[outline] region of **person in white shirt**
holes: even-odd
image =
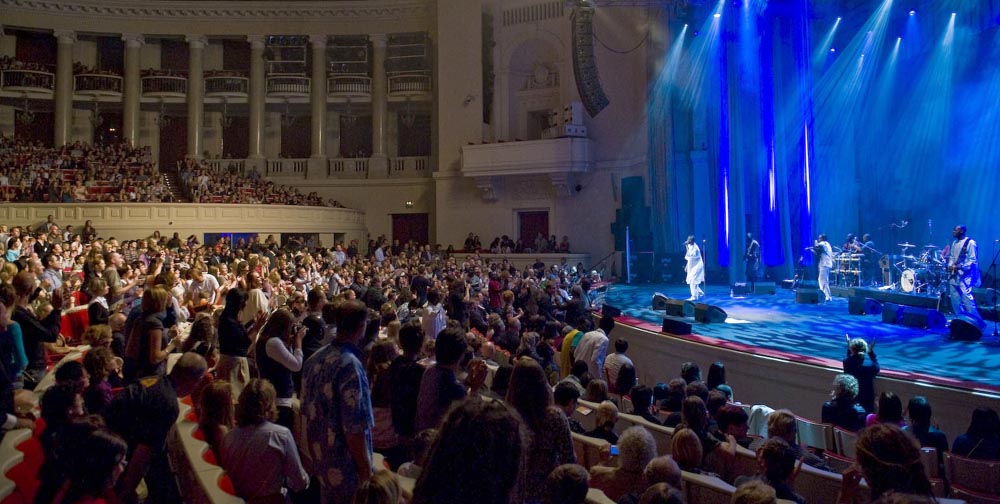
[[[430,289],[427,295],[427,305],[423,310],[421,317],[421,326],[428,339],[436,339],[438,334],[446,327],[447,317],[444,308],[441,303],[442,299],[441,293],[436,289]]]
[[[832,248],[825,234],[820,234],[814,246],[814,249],[818,255],[818,285],[825,297],[825,301],[831,301],[832,299],[829,283],[829,278],[833,263],[833,253]]]
[[[588,366],[588,371],[593,378],[603,377],[602,371],[607,353],[607,349],[609,342],[608,336],[616,324],[612,316],[604,315],[600,320],[598,329],[585,333],[578,345],[573,354],[574,361],[582,360],[586,362]]]
[[[705,294],[699,285],[705,281],[704,272],[704,263],[700,249],[696,243],[693,235],[689,235],[685,243],[686,252],[685,253],[686,264],[684,269],[686,273],[686,283],[689,284],[691,295],[689,300],[697,300],[703,298]]]
[[[963,225],[957,225],[953,230],[954,241],[950,247],[948,256],[949,290],[953,309],[956,314],[969,316],[975,319],[982,326],[982,319],[978,312],[978,308],[972,289],[981,285],[981,276],[978,264],[978,256],[977,243],[972,239],[966,236],[967,228]]]
[[[616,390],[615,386],[618,380],[619,372],[624,364],[634,365],[631,359],[626,354],[628,347],[628,342],[622,338],[618,338],[614,344],[615,352],[606,357],[603,368],[603,378],[607,381],[610,390]]]
[[[188,287],[188,293],[191,299],[198,299],[199,295],[204,292],[206,294],[209,304],[214,305],[219,297],[221,286],[215,276],[204,272],[199,268],[195,267],[190,270],[190,274],[191,282]]]

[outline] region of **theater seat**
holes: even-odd
[[[601,454],[603,450],[610,450],[610,443],[602,439],[594,438],[577,433],[572,433],[572,441],[578,464],[588,469],[602,462]]]
[[[944,453],[944,462],[947,480],[951,483],[969,491],[993,495],[1000,495],[1000,461],[982,461],[959,456],[949,453]]]
[[[735,487],[716,477],[682,471],[682,492],[684,496],[684,501],[688,503],[707,504],[729,504],[735,491]]]

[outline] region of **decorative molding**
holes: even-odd
[[[251,44],[251,49],[261,50],[261,51],[265,49],[266,45],[265,35],[256,34],[252,34],[246,36],[247,42]]]
[[[384,33],[372,33],[374,34],[369,34],[369,38],[373,46],[373,47],[382,48],[384,49],[387,45],[387,35]]]
[[[68,44],[74,44],[77,40],[77,35],[75,31],[67,30],[57,30],[52,33],[57,39],[57,43]]]
[[[104,16],[140,19],[188,19],[223,18],[231,20],[258,20],[263,17],[278,20],[313,20],[321,18],[388,20],[419,16],[426,16],[432,14],[430,4],[424,1],[374,2],[351,1],[347,2],[307,2],[303,1],[263,4],[256,2],[215,1],[137,2],[130,0],[0,0],[0,5],[6,8],[78,16]]]
[[[204,49],[208,42],[207,36],[199,34],[194,35],[186,35],[185,40],[189,45],[190,49]]]
[[[311,47],[315,50],[325,49],[327,47],[328,41],[329,36],[325,34],[312,34],[308,35]]]

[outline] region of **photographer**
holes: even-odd
[[[306,332],[305,326],[295,321],[290,311],[283,308],[273,313],[262,328],[255,347],[255,354],[260,376],[274,384],[277,394],[278,417],[276,423],[290,429],[293,428],[292,400],[295,389],[292,374],[301,371],[303,360],[302,342]]]

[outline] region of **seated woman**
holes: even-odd
[[[995,410],[985,407],[978,407],[973,413],[969,427],[965,433],[956,437],[951,451],[956,455],[981,460],[1000,460],[1000,418]]]
[[[903,406],[900,398],[894,393],[890,391],[882,391],[878,397],[876,413],[871,413],[866,416],[865,425],[870,426],[876,423],[892,423],[900,427],[905,429],[906,423],[903,416]]]
[[[683,471],[717,477],[715,474],[706,472],[702,470],[702,463],[703,455],[702,444],[697,435],[692,429],[682,427],[676,430],[671,439],[671,457],[681,469]]]
[[[292,433],[287,428],[273,423],[277,416],[276,395],[274,387],[266,380],[254,379],[249,382],[240,395],[237,410],[237,428],[226,434],[222,441],[221,462],[231,479],[237,494],[250,502],[280,502],[288,491],[303,491],[309,485],[309,476],[302,466]]]
[[[608,385],[606,381],[602,379],[593,379],[587,384],[586,391],[583,398],[586,401],[598,403],[609,400],[609,394]]]
[[[821,419],[823,423],[830,423],[834,425],[853,432],[860,430],[864,425],[866,413],[864,409],[857,401],[859,387],[857,379],[847,374],[837,374],[833,383],[832,399],[823,404]]]
[[[643,472],[649,462],[656,457],[656,444],[651,433],[643,426],[633,426],[625,431],[622,435],[618,446],[619,450],[618,467],[614,468],[601,466],[595,466],[591,468],[591,486],[603,491],[610,499],[616,502],[624,496],[630,493],[641,493],[647,485]]]
[[[856,500],[861,478],[866,480],[870,489],[872,501],[876,500],[889,491],[918,495],[934,499],[930,481],[926,475],[919,447],[915,440],[894,424],[881,423],[866,428],[860,435],[856,445],[857,457],[857,464],[843,473],[841,494],[836,502],[852,502]]]
[[[618,419],[618,408],[610,401],[605,400],[599,404],[596,410],[595,428],[586,433],[587,436],[605,440],[613,445],[618,443],[619,436],[613,431]]]

